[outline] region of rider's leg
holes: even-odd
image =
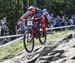
[[[40,20],[41,26],[43,30],[43,35],[45,35],[46,29],[46,25],[45,18],[42,14],[42,16]]]

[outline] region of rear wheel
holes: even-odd
[[[40,26],[39,28],[39,33],[38,31],[39,35],[39,40],[41,44],[45,44],[46,40],[46,32],[43,33],[43,30]],[[41,28],[41,32],[40,30]]]
[[[27,31],[24,35],[23,41],[25,50],[30,53],[31,52],[33,51],[34,47],[34,37],[32,33],[28,31],[28,33]]]

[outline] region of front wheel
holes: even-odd
[[[27,31],[24,35],[23,41],[25,50],[30,53],[31,52],[33,51],[34,47],[34,37],[32,33],[28,31],[28,33]]]
[[[43,33],[42,29],[43,28],[39,27],[39,40],[41,44],[45,44],[47,36],[46,37],[46,32]]]

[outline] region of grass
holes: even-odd
[[[18,41],[14,43],[7,46],[5,46],[1,48],[0,49],[0,57],[3,56],[7,55],[8,54],[14,54],[18,52],[18,51],[22,51],[24,49],[23,42],[21,39],[20,41]],[[47,36],[47,40],[59,37],[61,35],[71,32],[75,32],[75,30],[69,30],[67,31],[57,32],[52,34],[48,34]],[[36,44],[40,42],[37,41],[39,40],[37,39],[35,40]]]
[[[17,42],[16,42],[7,46],[5,46],[1,48],[0,49],[0,56],[4,56],[8,54],[14,54],[18,51],[20,51],[24,49],[23,46],[22,40]]]

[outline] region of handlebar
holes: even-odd
[[[26,19],[22,21],[28,21],[28,20],[32,21],[33,20],[37,20],[41,18],[42,17],[31,19]]]

